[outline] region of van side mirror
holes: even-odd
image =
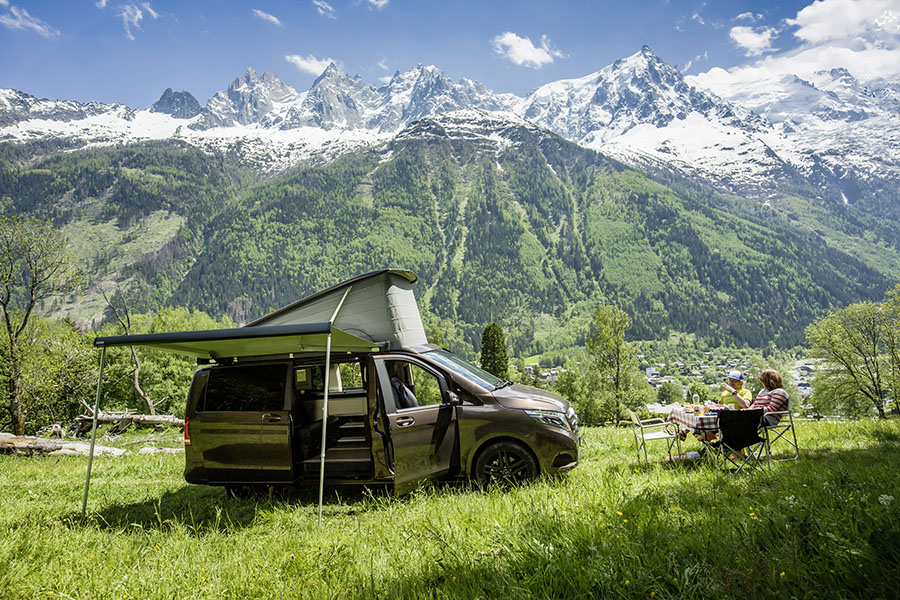
[[[454,392],[450,391],[448,394],[449,405],[453,406],[457,406],[462,405],[462,401],[458,395]]]

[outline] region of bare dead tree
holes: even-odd
[[[121,300],[122,307],[121,311],[107,296],[105,291],[100,290],[108,306],[112,311],[118,322],[123,328],[126,335],[130,335],[131,323],[128,299],[122,289],[117,286],[118,295]],[[132,381],[134,389],[138,395],[147,404],[149,415],[156,415],[154,403],[151,398],[140,386],[140,378],[141,364],[135,347],[132,345],[130,349],[134,367],[132,374]]]

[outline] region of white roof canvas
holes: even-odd
[[[404,347],[427,344],[427,339],[412,287],[417,278],[411,271],[387,269],[365,274],[343,282],[333,287],[298,301],[250,323],[248,327],[328,322],[349,287],[346,298],[333,324],[335,328],[363,339],[378,343],[389,342],[391,347]]]

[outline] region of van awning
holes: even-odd
[[[374,352],[379,350],[380,343],[364,339],[336,328],[328,322],[223,329],[99,337],[94,340],[95,347],[138,346],[212,360],[255,356],[280,355],[308,352],[326,352],[328,334],[331,333],[331,352]]]

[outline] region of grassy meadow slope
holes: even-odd
[[[287,499],[226,500],[221,489],[187,485],[182,478],[182,455],[140,455],[96,459],[87,522],[79,518],[86,461],[83,457],[0,457],[0,597],[9,598],[489,598],[619,597],[624,598],[895,598],[900,576],[900,492],[895,477],[900,465],[900,423],[895,421],[847,423],[799,422],[801,460],[774,464],[770,472],[732,475],[702,464],[686,469],[665,467],[660,447],[651,448],[651,469],[637,469],[630,429],[585,428],[581,465],[565,477],[539,481],[511,491],[478,492],[465,485],[438,486],[398,499],[380,490],[328,490],[322,528],[316,527],[315,491],[299,491]],[[152,436],[156,445],[178,445],[178,432]],[[131,436],[110,443],[135,449],[148,440]]]

